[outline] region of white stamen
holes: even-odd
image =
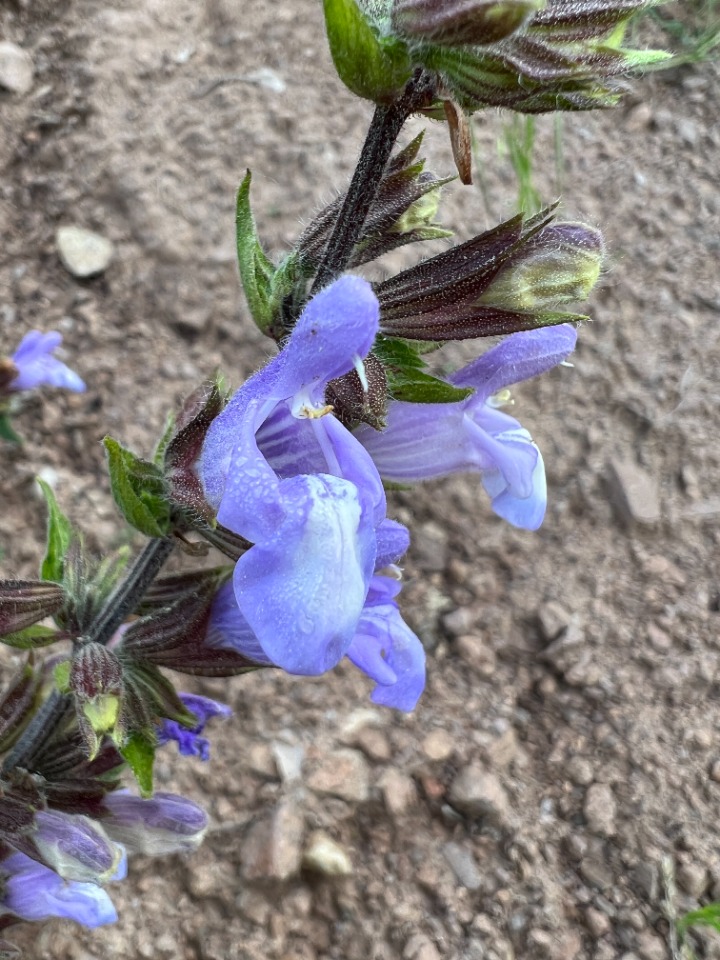
[[[353,359],[353,365],[358,375],[364,392],[367,393],[369,389],[365,366],[363,359],[357,354]]]
[[[498,391],[487,399],[487,405],[494,409],[501,409],[502,407],[515,405],[509,389],[505,388]]]

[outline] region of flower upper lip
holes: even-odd
[[[328,410],[324,397],[327,383],[353,369],[371,348],[378,330],[379,304],[369,284],[356,276],[344,276],[314,297],[305,308],[282,351],[238,390],[208,431],[199,467],[207,499],[217,510],[218,521],[255,545],[237,561],[233,580],[237,602],[269,660],[293,673],[320,674],[340,661],[352,641],[374,569],[377,550],[375,530],[385,517],[386,503],[382,483],[369,454]]]

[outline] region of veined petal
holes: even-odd
[[[482,479],[483,485],[492,499],[492,507],[495,513],[516,527],[528,530],[537,530],[543,522],[547,504],[547,493],[546,478],[543,460],[538,448],[528,438],[527,445],[533,447],[536,453],[536,460],[530,476],[530,493],[524,497],[517,496],[500,471],[490,471],[483,474]]]
[[[379,328],[379,304],[370,284],[360,277],[345,275],[321,291],[309,301],[298,320],[283,351],[288,358],[278,382],[278,389],[285,399],[300,393],[312,395],[331,380],[341,376],[353,369],[357,357],[365,357],[371,348]]]
[[[211,648],[231,649],[260,664],[269,666],[273,665],[261,647],[252,629],[238,607],[232,582],[226,583],[220,589],[214,599],[205,642]]]
[[[4,891],[0,900],[0,913],[7,911],[27,921],[38,921],[56,917],[71,919],[88,927],[95,927],[117,921],[117,913],[107,893],[98,884],[87,882],[65,881],[51,869],[16,851],[0,863],[0,873],[5,876]]]
[[[393,520],[384,519],[376,529],[377,546],[376,569],[381,569],[397,562],[408,550],[410,543],[410,537],[409,532],[405,526]]]
[[[376,682],[376,686],[371,696],[372,702],[406,711],[414,709],[425,685],[425,653],[421,642],[403,621],[396,603],[389,601],[366,606],[358,626],[357,633],[348,651],[348,658]],[[378,585],[377,595],[382,596],[382,585]],[[387,578],[375,576],[373,583]]]
[[[282,482],[283,520],[271,537],[256,545],[238,560],[233,580],[238,605],[268,658],[290,673],[305,675],[321,674],[334,666],[345,653],[352,640],[365,599],[374,567],[376,547],[373,525],[363,519],[363,506],[360,492],[354,484],[330,475],[297,476]]]
[[[298,418],[294,416],[287,401],[283,401],[276,406],[258,430],[256,435],[257,447],[281,480],[298,475],[328,472],[328,466],[314,426],[315,420],[308,418]]]
[[[496,346],[449,378],[450,382],[459,387],[472,387],[477,390],[476,399],[484,400],[504,387],[528,379],[548,370],[560,363],[574,350],[577,338],[577,330],[569,324],[564,324],[511,334]]]
[[[375,528],[385,517],[387,504],[384,488],[377,468],[371,456],[354,435],[349,431],[332,415],[313,420],[313,426],[319,445],[323,451],[327,465],[327,472],[351,482],[361,491],[366,506],[371,512],[371,522]]]
[[[379,432],[364,424],[357,428],[353,435],[366,447],[383,479],[399,483],[411,483],[473,468],[472,448],[468,448],[463,424],[466,402],[442,404],[425,404],[396,401],[389,406],[386,428]]]
[[[494,434],[482,428],[482,421],[478,424],[468,416],[466,424],[466,429],[475,446],[476,463],[483,475],[487,472],[499,472],[502,476],[505,484],[515,497],[522,499],[530,496],[533,490],[532,477],[539,455],[538,448],[532,443],[529,433],[509,417],[505,418],[511,423],[510,429],[500,434]]]

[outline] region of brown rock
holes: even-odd
[[[649,524],[656,523],[661,517],[659,490],[655,479],[636,464],[630,461],[615,458],[608,464],[608,478],[612,498],[622,521]]]
[[[414,781],[409,777],[395,769],[388,769],[383,774],[379,782],[386,808],[393,817],[400,817],[411,807],[417,803],[417,791]]]
[[[510,819],[510,804],[506,793],[498,778],[477,764],[471,764],[460,771],[451,784],[449,798],[454,807],[469,816],[483,818],[490,822],[500,826],[507,825]]]
[[[372,727],[365,727],[359,731],[355,739],[356,745],[372,760],[379,762],[386,762],[391,759],[392,751],[387,736],[382,730]]]
[[[542,637],[545,642],[549,643],[556,639],[563,630],[567,628],[571,621],[571,615],[558,603],[554,601],[550,601],[539,608],[538,613],[538,621]]]
[[[326,754],[319,765],[308,779],[308,786],[317,793],[334,796],[352,803],[364,803],[369,797],[369,770],[365,758],[358,750],[342,749]]]
[[[607,837],[613,836],[616,831],[615,819],[617,810],[614,796],[610,787],[606,784],[593,784],[587,789],[583,808],[583,812],[588,824],[589,829],[594,833]]]
[[[695,899],[699,899],[705,892],[709,884],[709,879],[708,872],[704,865],[698,863],[690,862],[679,866],[676,873],[676,877],[678,884],[682,890]]]
[[[430,760],[438,762],[442,762],[450,758],[455,751],[455,739],[445,730],[441,729],[437,729],[428,734],[422,741],[421,749],[426,757]]]
[[[304,816],[296,803],[289,800],[282,803],[269,815],[255,822],[250,828],[243,842],[241,872],[246,879],[265,881],[284,881],[297,873],[300,868],[304,827]]]
[[[482,677],[489,677],[494,674],[496,667],[496,653],[488,647],[480,636],[469,634],[458,637],[455,643],[455,648],[461,660],[473,669]]]

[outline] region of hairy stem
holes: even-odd
[[[433,96],[433,83],[424,73],[418,72],[408,84],[402,96],[390,106],[380,106],[376,107],[348,192],[323,255],[311,292],[315,293],[334,279],[344,270],[361,235],[362,229],[377,192],[385,168],[389,160],[399,133],[410,114],[432,102]]]
[[[174,541],[169,538],[157,538],[149,541],[134,563],[127,576],[112,592],[99,615],[83,638],[85,642],[95,641],[105,645],[128,615],[133,612],[174,548]],[[41,706],[3,762],[2,769],[7,772],[15,767],[23,767],[31,760],[38,747],[48,739],[48,731],[56,729],[72,706],[71,696],[54,690]]]
[[[84,638],[88,642],[106,643],[126,618],[136,607],[174,548],[174,541],[169,538],[157,538],[149,541],[142,552],[137,558],[125,579],[118,585],[108,599],[103,609]]]

